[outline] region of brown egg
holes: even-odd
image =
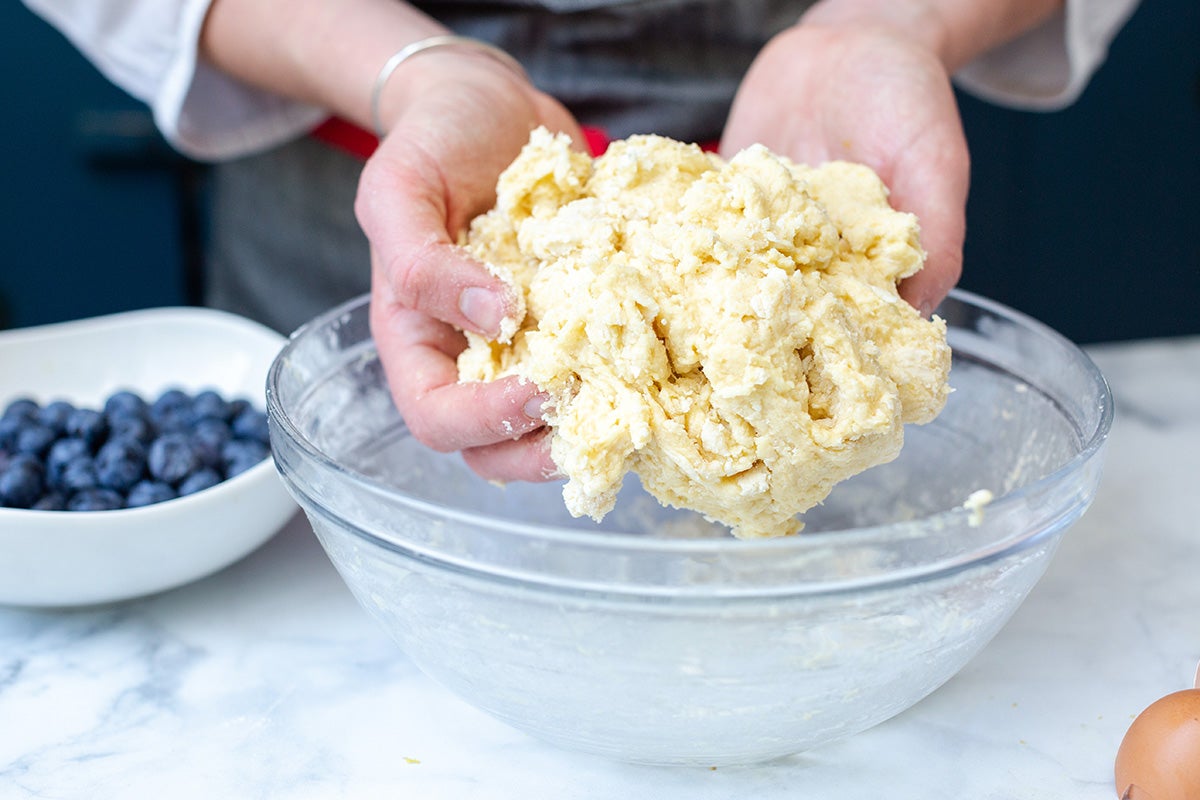
[[[1128,730],[1118,750],[1115,765],[1115,780],[1118,796],[1126,800],[1200,800],[1200,689],[1187,689],[1165,696],[1152,704],[1136,718]]]

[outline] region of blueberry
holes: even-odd
[[[127,495],[126,506],[130,508],[141,507],[167,501],[177,497],[176,491],[170,486],[159,481],[143,480],[132,487]]]
[[[196,421],[194,414],[190,406],[166,408],[153,418],[153,423],[160,434],[171,433],[186,433],[191,430]]]
[[[38,422],[26,422],[18,432],[15,443],[15,452],[24,453],[40,457],[44,456],[56,439],[55,431]]]
[[[80,438],[86,441],[91,448],[95,449],[107,434],[107,422],[101,413],[92,409],[78,408],[66,419],[65,432],[68,436]]]
[[[93,458],[89,455],[83,455],[72,459],[65,464],[55,487],[70,492],[75,492],[97,488],[99,484]]]
[[[14,453],[8,458],[5,469],[20,465],[24,465],[35,470],[40,474],[45,475],[45,466],[41,458],[31,454],[23,453]]]
[[[204,467],[192,473],[179,485],[179,496],[186,496],[215,486],[222,481],[221,475],[212,468]]]
[[[157,435],[152,423],[146,417],[127,415],[109,416],[109,440],[133,440],[145,445],[149,445]]]
[[[231,430],[236,438],[256,440],[265,444],[269,444],[269,435],[267,418],[265,414],[253,408],[247,408],[231,421]]]
[[[66,421],[75,408],[71,403],[63,400],[56,400],[41,408],[38,417],[39,422],[54,431],[56,435],[60,435],[65,431]]]
[[[205,390],[198,393],[193,399],[191,408],[196,420],[207,419],[228,420],[229,405],[220,394],[213,390]]]
[[[221,449],[233,436],[227,423],[216,419],[206,418],[198,421],[191,432],[190,437],[191,442],[202,464],[209,467],[219,467],[221,463]]]
[[[5,417],[0,418],[0,450],[10,452],[15,451],[16,440],[19,432],[24,426],[26,421],[19,416]]]
[[[254,407],[248,398],[237,398],[230,401],[228,405],[228,411],[227,420],[232,420],[248,409]]]
[[[142,397],[133,391],[121,390],[109,396],[106,400],[104,406],[104,413],[111,421],[118,417],[129,417],[144,418],[148,411],[148,405]]]
[[[148,455],[148,464],[150,473],[154,478],[175,486],[200,466],[200,461],[186,434],[180,433],[168,433],[161,436],[151,444]]]
[[[125,504],[120,494],[110,489],[100,488],[82,490],[71,496],[66,509],[72,511],[99,511],[121,509]]]
[[[38,510],[47,510],[56,511],[65,510],[67,501],[66,497],[62,493],[55,491],[48,491],[31,506],[31,509]]]
[[[146,467],[146,450],[137,440],[114,440],[107,443],[100,448],[95,458],[96,475],[99,485],[122,493],[126,492],[142,478]]]
[[[41,472],[28,462],[10,463],[0,476],[0,505],[18,508],[28,508],[34,504],[43,493],[44,485]]]
[[[148,414],[153,420],[164,414],[184,408],[190,409],[192,400],[187,393],[177,388],[170,388],[161,393],[153,402],[148,409]]]
[[[40,408],[38,403],[30,398],[21,397],[13,400],[6,407],[3,413],[2,417],[6,419],[15,419],[27,421],[31,421],[37,418]]]
[[[91,452],[87,442],[79,438],[63,438],[56,441],[51,447],[46,457],[47,480],[50,485],[55,486],[59,485],[63,471],[67,463],[80,456],[90,456]]]
[[[267,446],[256,440],[248,439],[232,439],[222,447],[222,461],[225,467],[226,478],[230,478],[254,466],[263,460],[269,452]]]

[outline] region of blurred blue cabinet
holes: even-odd
[[[973,170],[962,286],[1013,305],[1081,342],[1200,333],[1200,82],[1200,4],[1194,0],[1145,0],[1113,44],[1107,61],[1077,103],[1064,111],[1042,114],[1007,111],[964,97],[961,106],[972,154]]]
[[[202,172],[166,148],[143,106],[107,82],[60,35],[17,2],[0,5],[2,92],[5,123],[0,129],[0,185],[3,189],[0,227],[0,328],[32,325],[149,306],[183,304],[195,299],[196,232],[194,202]]]
[[[1020,308],[1081,342],[1200,332],[1196,308],[1200,298],[1200,4],[1193,0],[1146,0],[1113,45],[1109,59],[1079,102],[1065,111],[1045,114],[1014,112],[962,97],[963,118],[974,157],[963,286]],[[17,3],[0,4],[2,90],[7,123],[0,128],[3,212],[0,216],[0,328],[43,323],[139,307],[196,302],[202,244],[203,169],[172,154],[154,132],[141,105],[111,86],[54,31]]]

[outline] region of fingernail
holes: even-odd
[[[543,394],[535,394],[526,401],[523,407],[524,414],[531,419],[541,422],[545,422],[544,411],[545,404],[547,397]]]
[[[493,336],[499,332],[501,322],[505,313],[505,306],[503,301],[496,293],[480,287],[468,287],[460,293],[459,310],[476,331],[484,335]]]
[[[921,316],[926,319],[930,318],[937,304],[933,302],[927,297],[917,297],[916,308]]]

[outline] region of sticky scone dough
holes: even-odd
[[[512,373],[526,377],[551,396],[552,458],[568,479],[563,494],[570,513],[599,519],[611,509],[626,472],[633,470],[660,503],[697,510],[743,538],[788,535],[801,529],[796,515],[821,502],[836,483],[899,454],[905,423],[927,423],[943,408],[951,359],[942,319],[926,320],[897,294],[897,283],[924,265],[916,217],[890,209],[884,184],[868,167],[838,161],[815,168],[799,165],[755,145],[726,162],[696,147],[657,136],[638,136],[615,142],[596,160],[570,149],[568,139],[539,129],[498,182],[496,208],[472,221],[463,246],[516,287],[523,315],[494,342],[472,335],[457,362],[461,381],[489,381]]]

